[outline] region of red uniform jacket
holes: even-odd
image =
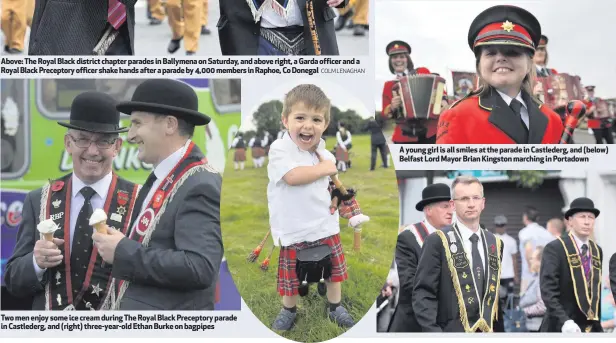
[[[477,94],[469,96],[457,102],[448,110],[441,114],[438,125],[437,144],[558,144],[564,129],[560,116],[546,106],[540,105],[523,91],[522,97],[527,106],[529,114],[529,132],[519,118],[493,88],[489,94],[480,98]]]
[[[381,114],[384,119],[388,119],[391,112],[391,103],[393,96],[392,88],[397,82],[393,80],[391,81],[387,81],[384,85],[382,97],[382,110]],[[413,137],[402,134],[402,124],[397,124],[392,137],[392,142],[400,144],[417,142],[419,137]],[[432,137],[436,134],[438,120],[427,120],[427,131],[426,136],[427,138]],[[430,71],[426,68],[421,67],[414,70],[418,74],[430,74]]]
[[[593,106],[595,107],[595,111],[593,115],[594,116],[589,116],[587,120],[587,127],[591,129],[600,129],[602,124],[600,119],[596,119],[597,112],[596,111],[596,107],[593,101],[587,100],[589,101],[585,100],[583,101],[586,107],[587,113],[590,111]]]

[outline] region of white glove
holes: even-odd
[[[10,136],[15,136],[18,130],[19,126],[19,115],[20,117],[18,106],[12,98],[8,97],[6,100],[4,105],[2,109],[2,118],[5,123],[5,131],[4,133]]]
[[[567,320],[564,324],[561,331],[564,333],[579,333],[582,331],[581,330],[577,324],[572,320]]]

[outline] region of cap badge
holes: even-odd
[[[501,26],[505,31],[509,32],[513,31],[513,29],[515,25],[511,22],[507,20]]]

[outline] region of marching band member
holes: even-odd
[[[336,159],[338,162],[338,170],[345,172],[347,168],[350,168],[351,164],[349,157],[349,151],[352,147],[352,137],[351,132],[346,129],[343,122],[339,122],[338,126],[338,130],[336,133]]]
[[[545,77],[558,74],[558,73],[555,69],[547,68],[546,66],[548,62],[548,53],[547,51],[548,37],[542,34],[533,59],[534,64],[535,62],[537,75],[539,77]]]
[[[5,282],[9,292],[16,297],[33,297],[32,310],[99,310],[108,294],[112,280],[112,265],[104,263],[93,248],[92,237],[93,229],[88,220],[95,209],[102,208],[109,216],[108,225],[116,226],[123,232],[127,231],[135,202],[138,186],[116,175],[112,170],[113,161],[121,149],[122,141],[118,134],[129,130],[118,126],[120,116],[114,99],[103,93],[87,92],[76,96],[71,106],[70,123],[57,123],[69,129],[64,138],[64,144],[68,153],[72,156],[74,165],[73,172],[29,193],[24,202],[22,220],[18,230],[16,247],[6,266]],[[47,241],[36,229],[48,223],[63,228],[56,230]],[[41,217],[47,219],[41,223]]]
[[[243,133],[238,133],[237,137],[233,140],[231,147],[235,149],[234,158],[234,167],[236,171],[238,168],[243,171],[246,158],[246,143],[243,137]]]
[[[439,183],[426,186],[422,192],[422,200],[415,205],[416,210],[424,213],[425,219],[415,224],[406,226],[398,236],[396,248],[395,261],[400,284],[398,304],[390,324],[389,332],[422,332],[413,314],[412,299],[413,286],[423,244],[428,235],[447,226],[451,225],[453,212],[451,204],[451,192],[449,186]]]
[[[166,9],[169,23],[172,33],[172,37],[167,49],[169,53],[175,53],[180,47],[181,40],[185,39],[185,45],[186,55],[193,55],[197,52],[198,48],[201,29],[202,12],[203,0],[167,0],[166,5]]]
[[[494,6],[480,13],[471,24],[468,35],[468,43],[476,58],[476,68],[479,79],[479,88],[468,96],[452,105],[449,110],[440,115],[437,138],[437,144],[558,144],[564,129],[559,115],[536,100],[532,95],[531,85],[536,74],[532,59],[540,39],[541,27],[536,18],[526,10],[513,6]]]
[[[394,144],[407,144],[411,143],[424,144],[434,144],[436,139],[436,134],[437,120],[429,120],[423,125],[419,122],[406,122],[403,124],[397,124],[394,130],[392,140]],[[408,75],[425,74],[431,74],[427,68],[421,67],[414,69],[414,65],[410,57],[411,49],[409,44],[400,40],[396,40],[389,43],[386,48],[386,52],[389,56],[389,69],[397,78]],[[394,87],[397,83],[396,79],[385,82],[382,95],[382,104],[383,108],[381,114],[384,119],[388,119],[395,118],[401,114],[402,108],[402,102],[400,94],[394,91]]]
[[[585,86],[588,95],[588,99],[584,101],[587,108],[588,124],[588,128],[592,129],[597,144],[603,144],[603,139],[608,144],[614,144],[614,140],[611,131],[611,118],[608,117],[604,118],[599,118],[597,106],[600,99],[594,96],[594,92],[595,86]]]
[[[423,245],[421,258],[418,263],[412,296],[413,309],[418,324],[423,332],[504,332],[502,307],[498,305],[498,297],[503,249],[502,241],[480,226],[480,217],[485,205],[483,186],[476,178],[468,176],[458,176],[451,186],[452,201],[456,216],[456,220],[452,226],[441,231],[436,231],[428,236]]]
[[[584,332],[603,332],[600,321],[601,274],[603,253],[601,248],[590,238],[593,234],[596,217],[601,213],[595,208],[592,199],[581,197],[573,200],[565,214],[565,219],[571,228],[571,233],[564,238],[560,237],[545,246],[541,266],[540,280],[542,297],[546,307],[546,311],[540,332],[561,332],[565,333]]]
[[[326,311],[330,320],[345,328],[353,327],[355,321],[341,304],[342,296],[342,284],[348,277],[344,251],[340,238],[339,216],[338,211],[330,213],[331,198],[328,188],[330,177],[337,174],[334,157],[325,147],[325,143],[321,138],[330,121],[331,102],[319,87],[312,85],[299,85],[288,92],[285,98],[281,119],[288,131],[283,137],[272,144],[268,169],[269,182],[267,192],[271,233],[275,244],[281,246],[279,258],[277,289],[282,298],[283,307],[274,321],[272,329],[278,331],[286,331],[291,329],[297,316],[297,305],[300,292],[300,275],[309,268],[297,261],[301,252],[309,249],[321,260],[330,262],[330,277],[320,277],[327,290],[328,305]]]

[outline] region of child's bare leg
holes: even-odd
[[[329,303],[332,304],[339,304],[341,301],[341,282],[332,282],[326,281],[327,291],[327,298]]]
[[[290,309],[296,307],[298,299],[298,295],[293,295],[295,296],[283,296],[282,299],[283,306],[288,309]]]

